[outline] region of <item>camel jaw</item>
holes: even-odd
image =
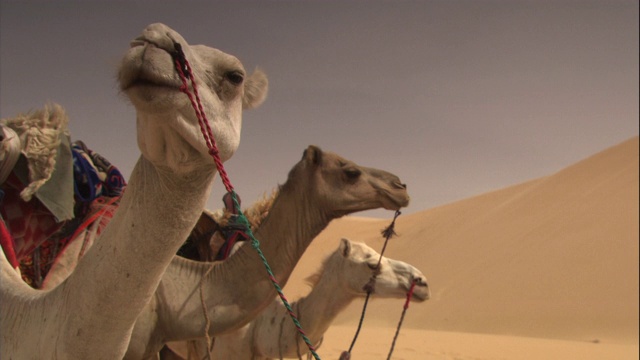
[[[374,186],[373,188],[368,189],[366,198],[360,201],[354,201],[343,203],[341,207],[340,207],[332,211],[332,218],[339,218],[346,215],[358,212],[382,208],[388,210],[397,211],[404,207],[408,206],[410,199],[406,189],[391,189]]]
[[[409,205],[410,198],[405,188],[400,189],[378,189],[379,194],[381,195],[381,199],[382,207],[387,210],[398,210]]]

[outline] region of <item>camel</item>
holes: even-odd
[[[405,298],[411,283],[417,281],[412,300],[423,302],[429,298],[429,289],[424,275],[416,268],[404,262],[382,257],[380,267],[376,272],[377,263],[381,255],[363,243],[357,243],[343,238],[338,248],[325,259],[319,272],[307,279],[312,286],[310,293],[291,305],[297,314],[308,338],[315,344],[319,344],[323,336],[333,321],[353,300],[366,296],[365,286],[375,272],[376,278],[374,296],[378,298]],[[259,360],[290,358],[300,358],[309,351],[289,317],[287,310],[279,300],[275,300],[257,317],[244,327],[234,332],[216,337],[213,349],[214,359]],[[199,340],[195,359],[203,359],[202,354],[206,354],[206,342]]]
[[[227,161],[239,146],[242,110],[257,107],[265,99],[267,88],[266,76],[260,70],[248,77],[239,60],[219,50],[201,45],[190,46],[181,35],[164,24],[154,23],[145,28],[140,36],[133,40],[121,63],[118,74],[119,87],[136,109],[137,141],[141,154],[133,170],[117,211],[111,221],[68,278],[53,289],[43,291],[30,288],[11,267],[5,256],[0,256],[0,301],[3,310],[0,322],[0,359],[119,359],[124,356],[136,319],[151,300],[165,270],[197,221],[209,196],[216,171],[189,100],[179,89],[182,83],[174,67],[173,55],[175,42],[180,43],[193,70],[206,116],[215,135],[221,159]]]
[[[205,336],[205,330],[209,319],[208,335],[212,337],[233,331],[245,325],[271,303],[276,293],[262,262],[253,246],[246,244],[224,261],[211,263],[195,261],[176,256],[171,262],[163,276],[154,296],[138,317],[125,359],[141,359],[155,356],[166,342],[188,340]],[[360,166],[334,153],[322,151],[318,146],[309,146],[304,152],[302,158],[291,170],[285,183],[280,186],[266,217],[261,223],[255,234],[278,282],[284,286],[298,261],[311,242],[332,220],[354,212],[378,208],[396,210],[409,204],[409,197],[405,186],[397,176],[382,170]],[[203,313],[203,301],[207,316]],[[204,300],[199,297],[202,291]]]

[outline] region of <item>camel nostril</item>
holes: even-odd
[[[415,281],[417,286],[426,287],[428,287],[428,283],[427,283],[426,279],[422,278],[417,278],[413,281]]]
[[[407,185],[403,183],[402,183],[399,181],[395,181],[393,184],[396,188],[405,189],[407,188]]]
[[[155,45],[155,46],[168,52],[172,52],[174,49],[174,44],[176,41],[174,34],[164,25],[159,23],[148,25],[145,29],[144,29],[141,36],[134,40],[143,41]]]

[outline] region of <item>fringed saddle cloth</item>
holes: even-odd
[[[0,119],[0,210],[1,244],[7,258],[15,268],[19,267],[25,281],[35,288],[41,288],[44,277],[55,262],[57,255],[65,249],[72,239],[86,239],[83,235],[90,229],[96,236],[108,222],[117,207],[117,203],[126,183],[119,170],[103,157],[89,149],[79,140],[70,145],[67,115],[59,105],[51,104],[41,110],[9,119]]]

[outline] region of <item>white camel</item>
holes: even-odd
[[[150,302],[141,313],[136,323],[125,359],[139,359],[155,356],[166,342],[188,340],[205,336],[208,316],[209,322],[208,334],[212,337],[235,330],[246,324],[271,303],[276,293],[263,264],[252,245],[246,244],[225,261],[212,263],[200,262],[177,257],[171,262]],[[334,219],[354,212],[377,208],[396,210],[408,204],[409,200],[405,185],[396,176],[385,171],[360,166],[331,152],[324,152],[316,146],[309,146],[304,152],[302,159],[292,168],[285,183],[281,186],[266,217],[255,234],[278,282],[284,285],[304,251],[315,237]]]
[[[267,77],[260,71],[249,77],[238,59],[215,49],[199,45],[191,47],[181,35],[164,25],[156,23],[149,26],[133,41],[120,66],[118,77],[120,87],[136,108],[138,145],[142,153],[133,171],[117,212],[94,246],[86,253],[73,272],[63,283],[51,290],[40,291],[29,288],[11,267],[5,256],[1,256],[0,301],[2,312],[0,323],[0,359],[119,359],[124,356],[133,327],[141,311],[151,300],[164,272],[174,255],[197,221],[207,200],[216,171],[188,98],[180,91],[181,81],[175,70],[172,56],[175,42],[180,43],[187,59],[191,64],[201,98],[223,161],[230,158],[239,145],[242,109],[258,106],[266,97]]]
[[[376,277],[373,295],[378,298],[405,298],[412,282],[416,281],[412,300],[423,301],[429,299],[429,289],[424,275],[416,268],[404,262],[382,257],[379,269],[376,271],[380,254],[365,244],[342,239],[338,248],[326,258],[319,272],[308,279],[313,288],[310,293],[291,305],[297,315],[308,338],[315,345],[319,344],[324,334],[335,319],[353,300],[366,296],[365,287],[375,272]],[[290,358],[299,358],[308,353],[308,349],[290,318],[288,312],[280,300],[276,300],[257,317],[247,325],[235,332],[218,336],[215,340],[213,348],[214,359],[259,360]],[[202,359],[206,351],[206,342],[199,341],[193,359]]]

